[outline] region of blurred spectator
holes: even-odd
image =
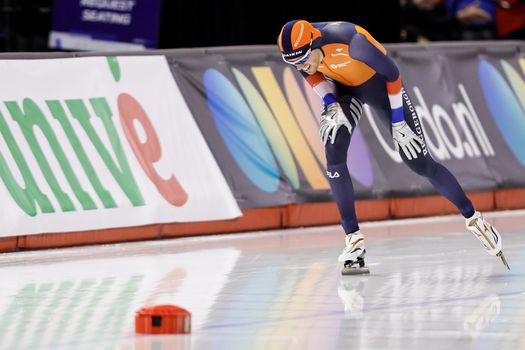
[[[456,40],[453,36],[453,28],[459,28],[460,24],[454,16],[451,16],[446,12],[445,7],[440,5],[440,0],[400,0],[401,12],[401,40],[408,42],[441,41],[439,40]]]
[[[496,27],[498,36],[503,39],[518,39],[525,40],[525,0],[496,0],[497,5],[496,10]]]
[[[52,0],[14,0],[10,1],[4,1],[0,6],[0,51],[47,51],[47,39],[51,22],[51,6]]]
[[[495,37],[494,20],[494,6],[492,0],[483,0],[479,1],[467,0],[400,0],[401,8],[401,40],[410,42],[419,41],[462,40],[474,40],[491,39]]]
[[[456,17],[461,22],[462,26],[459,35],[460,39],[465,40],[480,40],[493,39],[496,37],[495,24],[495,7],[494,0],[446,0],[446,8],[448,13]]]

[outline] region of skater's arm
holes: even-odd
[[[405,155],[409,160],[417,158],[417,154],[421,152],[421,146],[422,142],[409,127],[404,118],[402,94],[402,84],[398,68],[395,63],[387,54],[386,49],[371,36],[367,31],[356,25],[356,33],[352,38],[349,45],[349,53],[352,58],[362,61],[374,70],[385,79],[386,88],[388,95],[391,111],[392,133],[394,144],[396,151],[402,150]]]
[[[306,80],[323,100],[324,106],[321,113],[320,122],[320,135],[321,141],[325,144],[330,139],[332,144],[334,144],[337,133],[341,126],[345,126],[348,130],[349,133],[352,133],[353,127],[356,126],[362,112],[362,107],[361,102],[354,98],[351,99],[349,112],[350,116],[345,115],[344,111],[334,95],[334,86],[332,82],[326,79],[326,78],[322,73],[318,72],[311,75],[301,72]],[[351,124],[349,119],[350,117],[354,120],[354,125]]]
[[[326,77],[321,72],[317,72],[312,75],[309,75],[301,70],[301,73],[308,83],[321,98],[326,106],[330,105],[332,103],[337,102],[334,94],[334,87],[332,83],[326,79]]]
[[[378,42],[363,28],[356,26],[357,33],[353,36],[349,44],[349,53],[351,57],[364,63],[373,69],[385,79],[391,110],[391,119],[392,123],[403,121],[404,119],[402,104],[402,84],[398,68],[393,60],[389,57],[385,48]]]

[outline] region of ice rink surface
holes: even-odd
[[[361,228],[366,237],[367,262],[372,274],[359,276],[341,276],[337,257],[343,248],[344,238],[340,226],[333,226],[153,241],[0,254],[0,349],[152,349],[244,349],[323,349],[525,349],[525,211],[486,212],[484,216],[502,233],[504,252],[512,270],[508,272],[499,259],[488,255],[474,236],[464,228],[464,220],[458,215],[431,218],[363,223]],[[140,307],[171,303],[192,312],[192,334],[184,336],[135,336],[134,331],[134,314]]]

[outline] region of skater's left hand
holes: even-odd
[[[418,153],[421,153],[422,140],[412,131],[407,123],[404,120],[400,122],[392,123],[392,133],[394,144],[395,149],[398,153],[400,147],[408,159],[409,160],[416,159]]]

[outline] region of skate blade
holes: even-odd
[[[500,257],[503,263],[507,268],[510,272],[510,268],[507,261],[506,260],[505,256],[504,256],[502,251],[500,251],[496,256]]]
[[[370,272],[369,268],[367,267],[344,267],[342,270],[342,275],[352,275],[369,274]]]

